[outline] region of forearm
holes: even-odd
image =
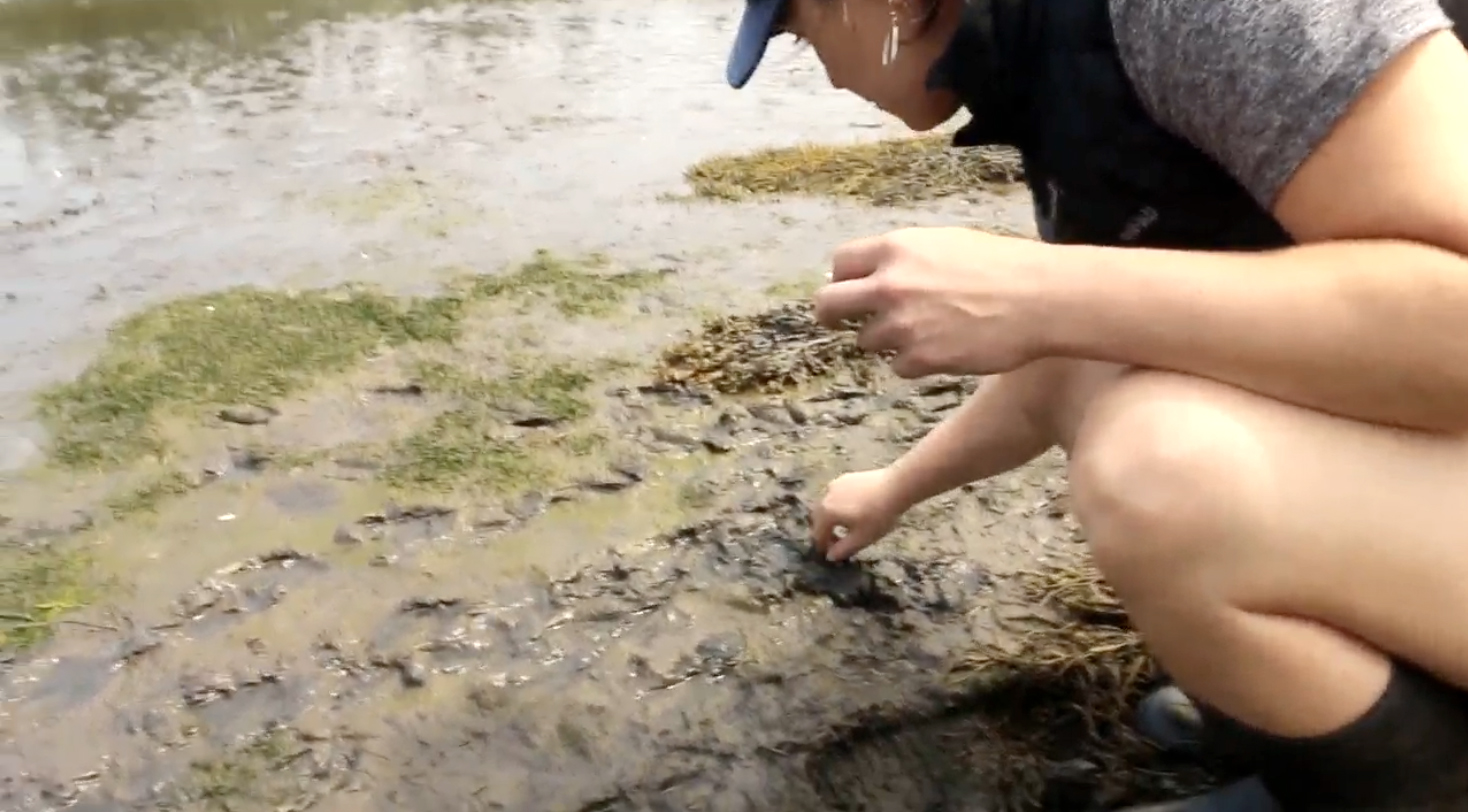
[[[1359,241],[1316,244],[1257,254],[1188,252],[1086,247],[1061,247],[1042,287],[1040,311],[1054,332],[1048,348],[1053,354],[1183,372],[1210,378],[1287,402],[1356,419],[1425,430],[1455,432],[1468,430],[1468,261],[1457,254],[1408,242]]]
[[[974,394],[890,467],[902,504],[912,506],[963,485],[999,474],[1024,464],[1050,448],[1054,443],[1047,428],[1033,419],[1040,398],[1045,397],[1044,371],[1040,362],[1007,374],[986,378]]]

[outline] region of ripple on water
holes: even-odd
[[[83,4],[57,0],[11,0],[0,6],[0,253],[18,257],[0,280],[6,302],[0,346],[10,364],[0,372],[0,421],[24,412],[26,393],[80,367],[106,323],[148,302],[238,283],[327,283],[362,278],[403,286],[422,281],[424,269],[453,266],[495,267],[551,245],[565,251],[618,249],[636,255],[733,249],[740,256],[706,272],[720,280],[768,276],[772,253],[782,265],[818,261],[831,244],[857,230],[886,228],[902,220],[895,212],[859,212],[828,219],[825,204],[795,201],[778,213],[804,215],[823,231],[784,238],[767,208],[694,207],[661,199],[682,189],[684,167],[711,153],[808,140],[844,140],[898,130],[863,102],[829,89],[815,60],[780,41],[755,86],[736,94],[724,84],[723,69],[738,3],[724,0],[545,0],[438,4],[400,0],[112,0]],[[406,172],[424,182],[438,214],[390,212],[356,223],[311,202]]]

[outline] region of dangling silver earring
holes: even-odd
[[[896,8],[893,5],[890,9],[891,19],[891,27],[884,43],[882,58],[883,67],[889,66],[896,60],[900,42],[900,30]]]

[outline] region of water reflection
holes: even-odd
[[[75,371],[90,349],[62,354],[57,343],[97,335],[102,327],[141,304],[236,283],[328,283],[361,277],[391,283],[422,281],[422,268],[499,265],[542,247],[658,255],[734,243],[755,273],[769,273],[747,245],[772,241],[770,212],[723,208],[695,210],[661,199],[682,189],[685,166],[711,153],[793,142],[874,136],[873,125],[899,128],[853,97],[830,90],[815,59],[779,42],[759,80],[740,94],[726,88],[722,71],[740,0],[523,0],[433,5],[405,0],[95,0],[0,0],[0,257],[0,357],[0,424],[25,413],[22,397],[38,384]],[[320,204],[404,188],[420,183],[435,211],[364,220]],[[833,238],[790,237],[818,257]],[[848,214],[831,228],[866,231]]]
[[[0,77],[7,131],[22,138],[19,161],[33,170],[40,154],[48,153],[46,171],[69,171],[63,164],[125,160],[160,142],[196,155],[223,140],[255,139],[253,151],[264,155],[286,138],[321,153],[361,147],[371,136],[333,146],[319,143],[324,133],[344,134],[361,125],[479,106],[479,121],[450,124],[476,130],[477,140],[521,139],[556,122],[584,127],[615,120],[621,133],[641,129],[637,144],[670,137],[671,121],[709,135],[712,149],[730,138],[730,122],[700,115],[721,107],[744,117],[751,134],[766,128],[770,110],[821,86],[808,61],[772,66],[767,84],[755,91],[735,95],[722,86],[722,65],[735,9],[723,1],[497,2],[434,6],[413,0],[299,0],[106,0],[93,4],[54,0],[14,0],[0,4]],[[816,107],[791,107],[793,127],[807,130],[826,107],[845,123],[856,108],[849,99],[828,94]],[[82,146],[101,135],[106,147]]]
[[[0,4],[0,56],[7,57],[64,46],[96,46],[106,41],[133,40],[156,49],[168,48],[182,37],[195,37],[243,52],[274,42],[283,34],[311,22],[341,20],[353,15],[390,15],[432,6],[434,0],[11,0]]]
[[[93,6],[43,0],[0,5],[0,54],[8,54],[4,88],[10,103],[36,113],[42,109],[58,118],[58,126],[104,131],[143,113],[158,115],[182,108],[196,113],[215,97],[258,94],[253,106],[279,110],[304,94],[370,93],[387,85],[417,84],[417,90],[455,75],[482,73],[494,53],[468,45],[486,37],[518,33],[515,13],[488,19],[477,18],[467,6],[448,14],[426,14],[403,26],[330,26],[335,18],[379,18],[428,5],[397,0],[363,0],[351,3],[322,3],[311,0],[282,8],[248,0],[231,0],[218,5],[194,0],[117,0]]]
[[[29,165],[26,142],[19,132],[15,121],[10,116],[0,115],[0,189],[9,188],[13,189],[22,186],[27,180]]]

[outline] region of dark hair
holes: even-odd
[[[920,35],[926,34],[936,21],[940,8],[944,2],[964,2],[968,0],[921,0],[923,7],[920,15],[916,20],[916,33]],[[779,25],[781,30],[784,30],[785,18],[790,14],[790,3],[786,2]],[[845,2],[848,0],[823,0],[823,2]],[[801,39],[798,44],[803,46],[805,42]]]
[[[938,16],[938,12],[942,4],[946,0],[924,0],[921,14],[917,22],[917,32],[920,34],[926,34],[929,29],[935,22]],[[966,0],[947,0],[950,2],[963,2]]]

